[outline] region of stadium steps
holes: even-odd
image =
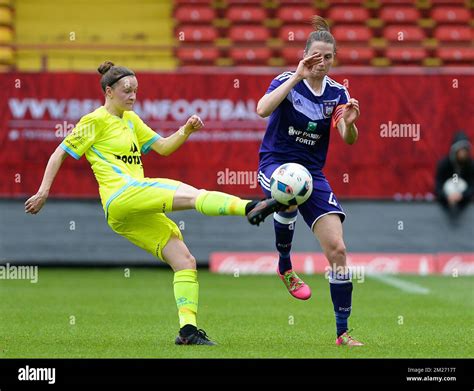
[[[172,3],[164,0],[142,0],[139,6],[132,6],[129,2],[122,0],[105,0],[99,3],[88,0],[77,0],[58,10],[57,0],[25,0],[16,3],[16,41],[19,45],[17,60],[17,69],[26,71],[41,70],[43,64],[47,64],[49,70],[95,70],[102,61],[109,59],[138,70],[175,69],[176,63],[172,48],[174,38],[172,33],[173,21],[171,17]],[[118,50],[113,47],[119,45],[126,45],[123,49]],[[47,61],[42,60],[46,55]]]

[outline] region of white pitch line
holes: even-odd
[[[417,294],[421,294],[425,295],[430,293],[430,290],[417,284],[410,282],[404,281],[398,278],[394,277],[390,275],[378,274],[373,274],[368,277],[373,278],[386,284],[397,288],[405,292],[410,293]]]

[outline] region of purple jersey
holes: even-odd
[[[350,98],[347,90],[344,86],[325,76],[323,80],[321,95],[317,95],[305,79],[299,82],[270,116],[266,131],[260,149],[260,168],[276,162],[281,164],[291,162],[302,164],[314,175],[320,175],[325,163],[329,145],[331,125],[335,125],[342,115],[342,109]],[[271,83],[266,93],[268,94],[286,81],[295,72],[284,72],[275,78]]]

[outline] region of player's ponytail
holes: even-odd
[[[330,30],[329,26],[326,20],[322,17],[318,15],[316,15],[312,17],[311,21],[312,27],[313,27],[315,31],[325,31],[329,32]]]
[[[308,52],[309,48],[310,48],[312,43],[316,41],[319,41],[332,44],[334,47],[334,53],[336,50],[336,42],[330,31],[329,25],[325,19],[318,15],[312,17],[311,24],[315,31],[311,33],[308,38],[306,43],[305,52]]]
[[[121,66],[116,66],[110,61],[104,61],[98,68],[98,72],[102,75],[100,83],[103,91],[105,92],[107,86],[111,86],[124,77],[129,76],[135,76],[135,73],[131,70],[125,67]]]

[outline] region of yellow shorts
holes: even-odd
[[[110,227],[117,233],[163,261],[162,251],[172,236],[184,240],[181,232],[175,223],[166,216],[165,212],[171,212],[174,194],[181,182],[173,180],[160,178],[146,178],[133,181],[111,196],[105,207],[107,220]]]

